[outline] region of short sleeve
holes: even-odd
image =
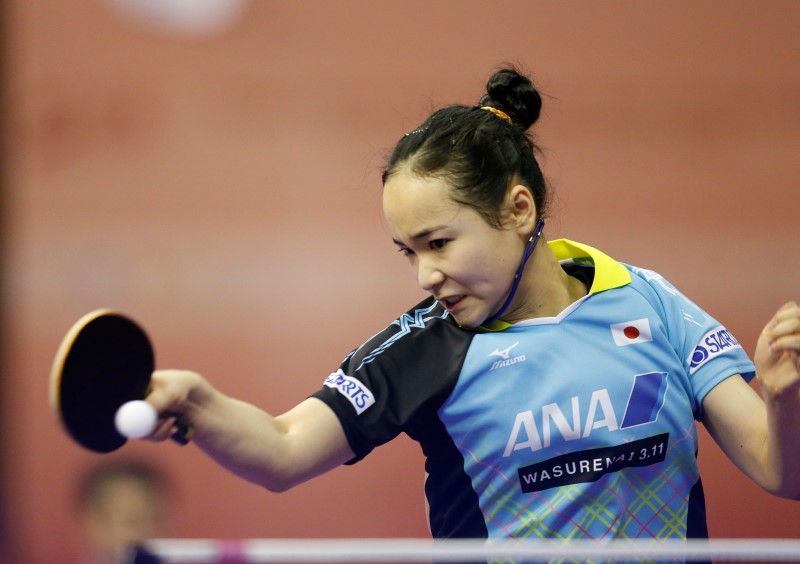
[[[703,399],[711,389],[726,378],[739,374],[748,382],[755,376],[755,367],[740,343],[725,326],[702,309],[656,272],[633,267],[634,284],[651,303],[661,317],[670,343],[680,359],[693,396],[695,417],[700,418]]]
[[[391,440],[404,431],[414,437],[414,428],[439,407],[455,385],[472,334],[457,327],[445,309],[431,298],[410,310],[346,357],[338,369],[325,379],[322,388],[312,395],[331,407],[339,419],[356,458],[352,462],[358,461],[376,447]]]

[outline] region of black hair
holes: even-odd
[[[528,131],[539,117],[543,101],[530,79],[511,66],[496,71],[487,82],[486,89],[477,106],[451,105],[435,111],[425,122],[399,140],[388,160],[382,175],[383,183],[400,168],[407,167],[417,176],[446,177],[451,187],[454,201],[472,208],[494,227],[501,228],[500,208],[512,182],[525,185],[532,193],[539,217],[544,217],[548,202],[547,185],[535,156],[539,150]],[[484,107],[493,108],[503,113],[488,111]]]

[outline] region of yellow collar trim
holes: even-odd
[[[589,293],[596,293],[630,284],[632,279],[629,271],[620,263],[593,247],[566,239],[558,239],[547,243],[559,261],[570,259],[590,258],[594,264],[595,270],[593,282]]]

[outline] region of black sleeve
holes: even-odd
[[[350,445],[356,456],[350,463],[358,461],[376,447],[404,432],[418,440],[416,429],[422,421],[428,420],[452,391],[457,379],[473,334],[458,327],[447,313],[433,298],[429,298],[410,310],[349,355],[340,366],[339,370],[329,376],[320,390],[312,395],[332,407],[341,422]]]

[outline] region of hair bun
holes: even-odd
[[[527,76],[523,75],[513,68],[505,68],[496,72],[488,81],[486,87],[487,94],[480,101],[480,105],[490,105],[507,113],[515,125],[525,131],[539,119],[542,104],[541,96]]]

